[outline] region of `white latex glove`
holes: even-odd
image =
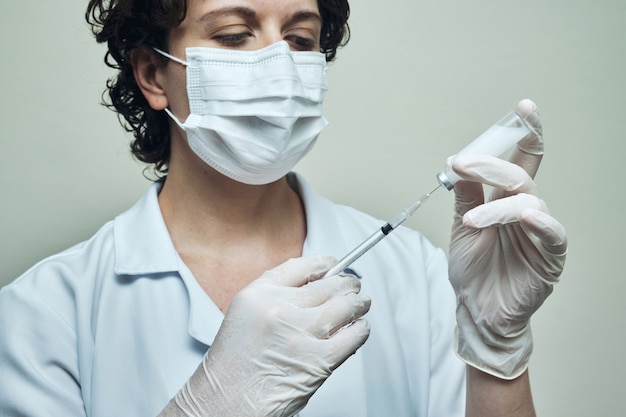
[[[455,185],[455,214],[450,243],[449,277],[457,297],[457,325],[454,348],[458,356],[470,365],[492,375],[506,379],[516,378],[525,371],[532,351],[532,337],[529,322],[531,316],[550,294],[563,269],[567,247],[565,230],[562,225],[549,214],[545,204],[538,195],[533,178],[539,166],[543,153],[542,131],[536,106],[531,100],[522,100],[516,110],[534,126],[539,135],[530,134],[519,143],[508,162],[493,157],[460,155],[451,159],[451,167],[463,180]],[[494,187],[491,196],[485,201],[483,183]]]
[[[359,294],[361,282],[354,276],[334,276],[318,280],[337,261],[330,257],[315,256],[293,259],[265,273],[237,294],[233,300],[213,344],[205,355],[203,361],[185,385],[163,411],[162,416],[203,416],[236,417],[259,416],[292,416],[302,409],[310,398],[332,372],[361,346],[369,336],[369,324],[360,317],[369,310],[370,298]]]

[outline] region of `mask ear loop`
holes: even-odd
[[[153,46],[153,50],[171,60],[187,67],[188,63],[158,48],[154,47]],[[178,125],[180,129],[184,131],[184,126],[182,122],[173,114],[169,108],[165,108],[164,110],[171,119]]]
[[[181,64],[185,66],[189,65],[188,64],[187,62],[176,57],[162,50],[155,47],[153,47],[153,50],[162,55],[173,61]]]
[[[164,108],[164,110],[171,119],[178,125],[181,130],[185,131],[185,128],[183,123],[173,114],[169,108]]]

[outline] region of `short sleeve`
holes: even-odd
[[[82,417],[86,415],[81,393],[78,366],[76,333],[67,321],[49,305],[26,288],[14,285],[10,285],[0,290],[0,373],[2,380],[2,389],[0,389],[0,415],[9,417],[18,416],[40,417],[44,416]]]

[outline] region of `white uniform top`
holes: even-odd
[[[132,417],[157,415],[197,367],[216,334],[223,316],[179,257],[168,234],[157,201],[158,183],[133,207],[102,227],[91,239],[40,262],[0,292],[0,416],[55,416]],[[465,368],[451,350],[455,306],[454,297],[447,279],[447,262],[442,251],[433,247],[421,234],[401,227],[352,266],[362,277],[362,291],[373,299],[368,317],[372,333],[364,346],[331,375],[300,413],[300,417],[463,416],[465,397]],[[351,208],[334,204],[316,193],[299,176],[289,175],[304,200],[308,228],[303,254],[326,253],[341,258],[383,223]]]

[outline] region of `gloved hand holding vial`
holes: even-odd
[[[513,379],[523,374],[527,367],[533,345],[529,322],[531,316],[550,294],[564,267],[567,248],[566,232],[563,226],[549,214],[546,204],[539,196],[533,179],[543,156],[543,138],[537,108],[531,100],[522,100],[516,110],[531,130],[514,148],[509,162],[490,156],[461,153],[451,160],[451,168],[460,178],[454,187],[456,200],[449,252],[449,278],[457,297],[457,328],[454,341],[454,348],[458,356],[470,365],[470,378],[475,368],[500,378]],[[483,183],[494,188],[490,196],[484,196]]]
[[[504,379],[513,379],[525,372],[532,349],[532,339],[528,322],[530,318],[551,292],[563,269],[567,245],[565,228],[549,215],[546,205],[537,195],[533,179],[543,155],[543,135],[536,105],[530,99],[520,101],[515,111],[510,112],[455,155],[449,158],[447,167],[436,175],[439,185],[432,191],[422,196],[374,233],[335,265],[326,275],[330,276],[341,272],[412,215],[441,185],[448,190],[456,189],[455,214],[450,246],[449,277],[457,295],[457,328],[454,348],[459,357],[475,368]],[[496,158],[516,145],[509,162]],[[490,198],[484,199],[483,183],[495,188]]]

